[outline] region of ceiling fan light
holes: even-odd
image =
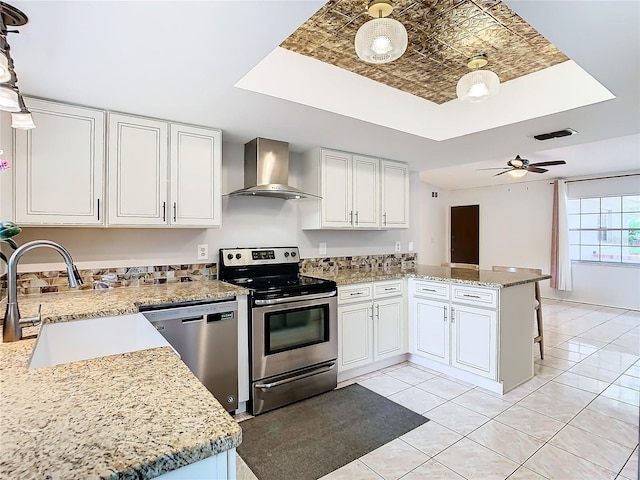
[[[388,63],[402,56],[406,50],[408,43],[408,37],[406,29],[401,23],[396,20],[388,18],[375,18],[362,25],[356,34],[354,44],[356,52],[359,58],[367,63],[378,64]]]
[[[458,98],[463,101],[473,103],[477,103],[486,100],[489,96],[493,96],[498,93],[500,81],[498,77],[494,72],[487,70],[475,70],[466,74],[458,81],[456,90]]]
[[[8,85],[0,85],[0,110],[11,112],[19,112],[21,109],[19,103],[18,94],[16,90]]]
[[[527,175],[528,171],[525,169],[521,169],[517,168],[512,170],[508,171],[508,175],[514,178],[521,178]]]

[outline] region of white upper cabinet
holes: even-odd
[[[320,200],[321,208],[320,225],[324,228],[350,228],[352,223],[352,193],[353,175],[352,164],[353,160],[351,154],[326,150],[321,152],[320,169],[320,189],[322,200]]]
[[[221,226],[221,131],[178,124],[171,124],[170,131],[171,136],[170,140],[171,150],[170,161],[171,197],[171,215],[170,222],[175,225],[190,226]]]
[[[385,160],[381,160],[382,218],[382,228],[409,228],[409,173],[407,164]]]
[[[168,221],[168,197],[167,192],[168,158],[167,149],[168,127],[166,122],[126,115],[110,113],[108,127],[108,173],[109,211],[108,224],[113,225],[166,225]]]
[[[30,130],[14,130],[15,221],[22,225],[55,225],[98,226],[104,223],[103,207],[104,203],[103,181],[104,167],[104,111],[62,104],[43,100],[25,98],[37,127]]]
[[[307,200],[300,202],[301,225],[303,229],[354,229],[373,230],[389,228],[408,228],[408,169],[405,164],[383,160],[371,157],[325,149],[316,149],[304,155],[301,179],[301,187],[304,191],[321,196],[322,200]],[[386,178],[382,167],[386,165]]]
[[[215,227],[221,224],[221,132],[217,130],[178,124],[127,115],[109,113],[109,124],[108,176],[109,180],[109,225],[148,226],[163,226],[170,225],[196,227]]]

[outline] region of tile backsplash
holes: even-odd
[[[124,287],[217,279],[217,269],[215,263],[204,263],[200,264],[162,265],[149,265],[129,267],[112,268],[78,269],[84,283],[80,288],[94,288],[94,282],[102,282],[111,287]],[[19,293],[25,294],[61,292],[71,290],[68,284],[66,269],[61,271],[26,272],[18,274],[18,281]],[[7,280],[5,275],[0,278],[0,299],[6,294]]]
[[[336,257],[306,258],[301,261],[301,272],[306,274],[331,272],[341,270],[362,270],[360,271],[395,268],[401,268],[406,269],[415,267],[417,259],[417,253],[405,253],[403,254],[390,254]]]
[[[100,282],[114,288],[217,279],[217,265],[213,263],[197,264],[165,265],[146,265],[130,267],[85,269],[79,270],[84,282],[83,288],[93,288],[95,282]],[[340,270],[369,270],[395,268],[415,268],[417,256],[414,252],[405,254],[392,254],[334,257],[310,258],[302,259],[300,265],[301,273],[308,274],[330,272]],[[71,290],[68,284],[66,269],[59,271],[27,272],[18,274],[18,290],[20,294],[54,293]],[[5,274],[0,279],[0,298],[6,297],[7,280]]]

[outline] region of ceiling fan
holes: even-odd
[[[526,159],[521,158],[518,154],[515,158],[507,162],[508,167],[489,168],[479,169],[477,170],[495,170],[500,169],[505,171],[496,174],[495,176],[501,175],[508,172],[512,176],[517,177],[521,177],[525,175],[529,172],[538,173],[544,173],[549,170],[541,167],[559,165],[563,165],[567,163],[563,160],[551,161],[531,163]]]

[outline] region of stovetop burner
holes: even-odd
[[[299,272],[299,256],[297,247],[278,247],[274,248],[248,248],[220,249],[219,279],[250,290],[254,298],[275,298],[331,291],[336,289],[335,282],[302,275]]]

